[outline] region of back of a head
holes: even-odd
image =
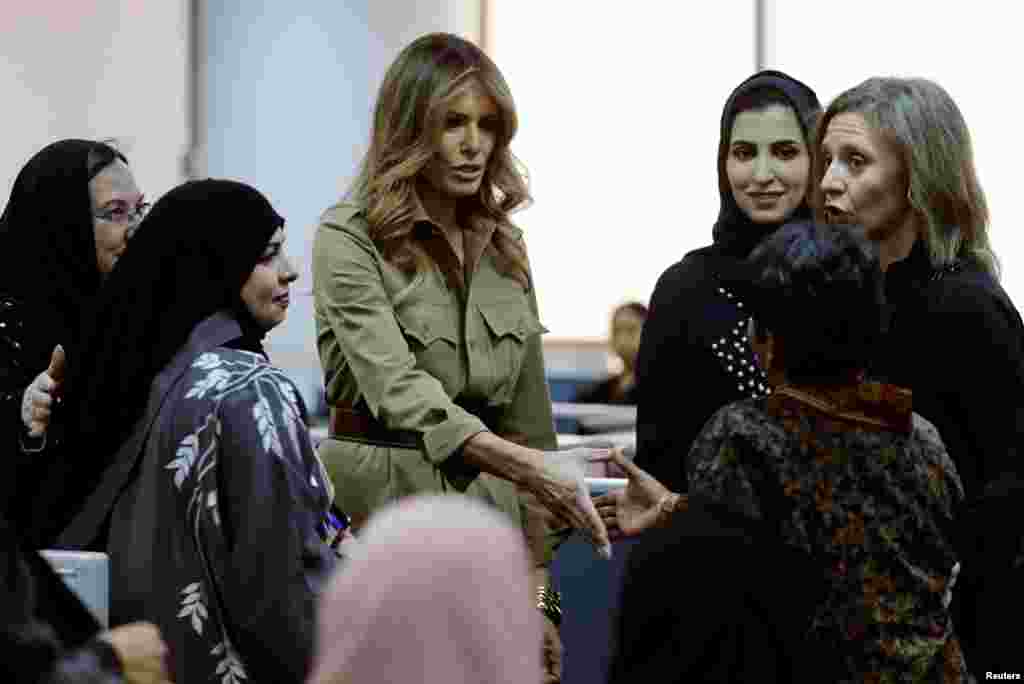
[[[882,275],[868,244],[858,237],[855,231],[809,221],[787,223],[763,241],[749,257],[753,278],[750,295],[758,333],[771,332],[780,347],[787,380],[800,383],[833,384],[848,381],[851,373],[864,370],[881,333],[882,311]]]
[[[316,667],[310,683],[335,684],[364,681],[421,681],[425,682],[515,684],[536,678],[540,670],[540,617],[531,606],[528,559],[521,531],[493,510],[468,498],[453,495],[408,498],[376,513],[363,531],[356,549],[343,570],[336,575],[322,597]]]

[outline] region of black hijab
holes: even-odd
[[[67,139],[50,144],[33,156],[16,177],[9,200],[0,219],[0,246],[4,256],[0,290],[21,299],[30,325],[29,338],[24,345],[27,366],[40,373],[48,364],[53,347],[58,343],[64,346],[69,359],[74,355],[86,310],[100,288],[101,280],[97,260],[89,181],[116,159],[128,163],[124,156],[105,143],[78,139]]]
[[[241,300],[240,292],[273,235],[285,223],[262,194],[248,186],[231,180],[190,181],[173,189],[155,204],[105,285],[96,305],[96,313],[83,339],[81,358],[68,379],[68,392],[72,396],[71,427],[80,451],[76,459],[63,459],[61,508],[63,517],[53,530],[58,533],[83,503],[124,440],[144,413],[152,381],[185,343],[195,326],[218,311],[229,311],[241,325],[244,335],[231,346],[262,352],[261,341],[266,331],[254,321]]]
[[[720,126],[720,138],[717,162],[721,206],[719,216],[713,228],[714,250],[739,259],[744,259],[763,238],[778,228],[783,223],[757,224],[736,204],[726,171],[726,165],[734,119],[741,112],[751,108],[745,104],[751,94],[766,89],[771,89],[781,93],[793,109],[800,123],[809,150],[815,125],[822,109],[814,91],[801,82],[780,71],[764,70],[748,78],[735,89],[724,106]],[[784,221],[810,218],[812,214],[806,199]]]

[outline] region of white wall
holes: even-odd
[[[187,0],[76,2],[64,0],[33,0],[29,2],[13,1],[0,4],[0,91],[3,95],[0,131],[0,203],[6,204],[14,179],[23,164],[44,145],[62,138],[117,138],[129,160],[142,190],[155,199],[182,180],[181,161],[187,146],[186,90],[187,74]]]
[[[308,398],[322,382],[316,350],[312,308],[310,262],[313,235],[320,213],[339,198],[354,174],[368,142],[371,112],[378,86],[387,67],[404,45],[425,32],[448,31],[478,40],[480,21],[479,2],[448,0],[354,0],[277,2],[272,0],[204,0],[205,30],[201,48],[205,60],[203,94],[206,175],[228,177],[248,182],[264,192],[287,221],[286,252],[299,262],[301,276],[287,321],[268,337],[268,353],[303,385]]]
[[[989,204],[992,240],[1003,265],[1003,285],[1019,309],[1024,305],[1024,241],[1012,200],[1019,194],[1020,163],[1024,156],[1024,137],[1020,136],[1017,119],[1024,108],[1024,90],[1016,82],[1020,25],[1018,4],[983,0],[967,5],[949,0],[858,0],[855,7],[825,11],[813,0],[767,0],[771,6],[769,31],[774,35],[768,66],[787,70],[816,89],[824,106],[842,91],[872,76],[917,76],[932,79],[944,87],[956,101],[971,131],[976,167]]]
[[[719,207],[716,161],[720,111],[732,89],[754,71],[754,3],[749,0],[723,0],[713,3],[655,2],[613,3],[543,2],[536,0],[489,0],[488,50],[509,81],[522,121],[513,150],[529,168],[535,205],[515,217],[525,233],[537,283],[542,320],[554,336],[603,338],[607,334],[610,309],[628,298],[647,302],[659,275],[688,251],[709,243]]]

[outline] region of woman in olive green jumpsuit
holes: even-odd
[[[335,482],[338,504],[353,517],[356,530],[371,512],[394,498],[425,492],[455,492],[489,502],[523,527],[534,556],[539,607],[556,623],[559,614],[547,585],[547,567],[564,523],[582,530],[606,556],[610,551],[606,531],[583,485],[583,463],[595,454],[586,449],[558,452],[544,368],[536,298],[522,235],[507,216],[530,200],[525,181],[508,147],[518,124],[509,88],[491,60],[472,44],[449,34],[428,34],[409,45],[391,66],[379,91],[369,149],[360,174],[344,201],[325,211],[315,239],[313,268],[317,338],[331,412],[330,439],[323,441],[320,453]],[[553,624],[547,625],[548,680],[557,680],[559,646]]]

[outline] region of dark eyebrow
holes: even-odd
[[[839,148],[839,152],[842,154],[849,154],[854,153],[865,157],[869,157],[871,156],[867,151],[862,148],[848,143],[843,143]]]
[[[792,139],[786,139],[782,140],[778,140],[771,143],[773,146],[780,145],[791,145],[798,146],[800,145],[800,141]]]

